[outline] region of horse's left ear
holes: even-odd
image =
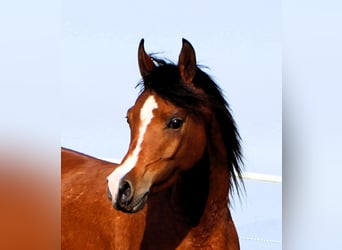
[[[145,52],[144,45],[144,39],[141,39],[138,50],[138,60],[139,68],[141,75],[143,78],[149,74],[153,69],[155,66],[152,60],[149,55]]]
[[[182,78],[184,82],[189,83],[191,83],[196,73],[197,68],[196,61],[195,51],[192,45],[187,40],[183,38],[182,41],[182,48],[179,56],[178,67]]]

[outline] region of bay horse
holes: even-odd
[[[120,164],[109,163],[62,147],[62,249],[156,249],[160,250],[179,249],[221,249],[236,250],[240,248],[237,232],[231,216],[228,204],[231,197],[232,189],[236,190],[238,194],[243,184],[241,180],[242,168],[242,158],[239,134],[228,105],[218,85],[203,71],[197,66],[194,48],[187,40],[183,39],[178,65],[147,54],[144,48],[143,38],[138,47],[138,62],[142,80],[139,84],[141,91],[135,103],[127,112],[127,119],[131,132],[130,142],[128,151]]]

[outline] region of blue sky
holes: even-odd
[[[63,7],[62,56],[62,145],[99,157],[122,158],[126,151],[129,141],[129,131],[124,118],[127,110],[134,103],[139,91],[134,88],[140,77],[137,64],[137,47],[140,39],[144,38],[147,52],[159,52],[161,56],[177,61],[183,37],[191,42],[196,51],[198,63],[209,67],[207,71],[221,87],[231,106],[243,140],[243,147],[247,171],[260,172],[281,175],[281,76],[281,38],[280,1],[264,1],[260,2],[246,1],[174,1],[170,2],[148,1],[115,2],[111,1],[76,1],[64,1]]]

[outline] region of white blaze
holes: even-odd
[[[108,187],[112,195],[113,201],[116,201],[120,181],[127,173],[133,169],[137,162],[141,149],[141,147],[146,130],[151,121],[153,117],[153,110],[158,108],[158,106],[153,95],[150,95],[145,101],[140,111],[140,125],[137,143],[133,151],[120,166],[116,169],[107,177],[108,183]]]

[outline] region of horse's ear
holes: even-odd
[[[155,66],[152,60],[149,55],[145,52],[144,45],[144,39],[141,39],[138,50],[138,61],[140,72],[143,78],[149,74],[153,69]]]
[[[179,56],[178,67],[182,78],[184,82],[189,83],[191,83],[196,73],[197,68],[196,61],[195,51],[191,44],[185,39],[183,37],[182,42],[182,48]]]

